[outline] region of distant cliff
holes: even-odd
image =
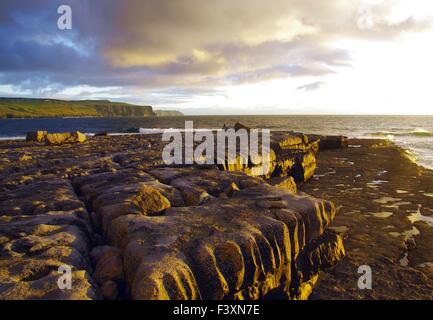
[[[184,116],[184,114],[182,112],[174,110],[154,110],[154,111],[157,115],[158,116]]]
[[[131,116],[138,117],[157,116],[151,106],[143,106],[133,105],[125,103],[113,102],[106,100],[90,100],[70,101],[50,99],[5,98],[0,98],[0,118],[29,118],[52,117],[127,117]]]

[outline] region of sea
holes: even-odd
[[[239,122],[252,128],[264,128],[272,130],[296,131],[297,132],[334,135],[345,135],[351,138],[378,138],[391,140],[408,151],[413,159],[422,166],[433,169],[433,116],[362,116],[308,115],[304,116],[300,115],[258,115],[256,116],[186,116],[164,117],[92,118],[74,118],[0,119],[0,140],[13,139],[24,139],[27,131],[43,130],[55,132],[80,131],[90,135],[102,132],[107,132],[113,134],[126,134],[137,131],[142,134],[159,133],[166,129],[174,128],[179,129],[185,128],[185,121],[193,121],[194,129],[218,129]]]

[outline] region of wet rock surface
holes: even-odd
[[[300,189],[312,195],[333,201],[339,210],[329,228],[345,234],[345,244],[347,255],[343,261],[331,269],[320,273],[318,285],[313,292],[311,299],[433,299],[433,293],[433,203],[432,198],[427,195],[433,191],[433,175],[431,171],[418,166],[409,159],[404,151],[384,140],[351,140],[348,149],[331,150],[320,153],[316,174],[310,182],[303,185]],[[372,271],[372,290],[360,290],[357,283],[360,276],[357,269],[364,264],[370,266]]]
[[[307,142],[305,136],[274,136],[276,168],[279,162],[286,162],[283,169],[273,172],[274,180],[265,181],[270,177],[252,177],[244,172],[226,171],[215,165],[189,166],[163,166],[161,154],[163,146],[160,135],[103,136],[91,138],[80,144],[47,145],[38,142],[14,141],[0,142],[0,299],[215,299],[308,298],[320,270],[333,266],[346,255],[341,235],[327,228],[336,214],[334,203],[297,192],[296,181],[306,181],[315,170],[317,142]],[[72,275],[72,290],[59,289],[59,266],[71,267]]]

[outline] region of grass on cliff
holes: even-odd
[[[41,117],[58,117],[103,116],[155,116],[151,106],[137,106],[124,103],[113,102],[106,100],[90,100],[72,101],[49,99],[5,98],[0,98],[0,118]]]

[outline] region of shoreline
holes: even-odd
[[[350,139],[348,148],[322,150],[313,158],[310,152],[318,147],[313,140],[305,146],[305,137],[276,131],[273,136],[281,147],[290,142],[289,149],[278,150],[277,159],[282,166],[293,166],[293,157],[302,156],[301,175],[260,179],[247,175],[251,168],[222,168],[161,167],[161,153],[163,146],[159,134],[136,134],[90,137],[83,143],[54,146],[17,140],[0,141],[0,159],[1,175],[0,206],[7,215],[0,217],[0,230],[17,230],[17,234],[0,242],[13,248],[8,259],[0,262],[0,267],[12,272],[9,259],[27,254],[29,245],[55,248],[56,241],[47,225],[58,225],[65,239],[76,237],[69,245],[75,253],[72,257],[65,248],[60,251],[40,251],[43,257],[68,261],[87,276],[78,276],[81,289],[64,298],[100,298],[100,291],[106,299],[125,298],[162,298],[162,296],[147,296],[149,279],[156,276],[151,263],[138,273],[143,280],[139,286],[128,281],[134,274],[123,274],[123,264],[131,273],[138,268],[134,259],[142,255],[151,260],[157,247],[125,246],[135,238],[140,243],[160,243],[176,256],[172,263],[182,270],[193,269],[194,278],[188,272],[181,275],[188,284],[198,279],[196,265],[196,248],[206,239],[217,257],[225,262],[220,266],[232,289],[202,288],[207,283],[216,281],[215,275],[194,287],[177,291],[169,283],[157,284],[169,287],[169,298],[192,289],[192,298],[207,294],[213,299],[220,297],[254,299],[262,297],[329,299],[412,299],[433,298],[433,208],[431,202],[433,191],[433,172],[409,160],[404,149],[387,140],[375,139]],[[219,246],[221,239],[231,239],[243,249],[242,234],[257,237],[242,224],[249,223],[268,239],[279,239],[267,254],[279,256],[270,265],[274,271],[258,282],[245,282],[247,287],[238,287],[235,282],[256,263],[246,263],[244,272],[232,274],[238,265],[233,247]],[[359,265],[370,265],[373,271],[373,290],[360,291],[357,286]],[[133,211],[158,207],[165,214],[155,216],[119,214],[125,210],[131,210],[130,200],[134,203]],[[206,238],[211,225],[217,225],[222,238]],[[150,192],[157,203],[147,205],[139,192]],[[292,153],[290,144],[300,140],[304,151]],[[49,274],[45,266],[30,279],[38,279]],[[19,281],[11,286],[34,293],[26,284]],[[105,256],[110,257],[109,269],[98,270]],[[286,240],[278,235],[282,222],[285,226]],[[291,267],[291,281],[281,277]],[[170,245],[175,235],[179,235],[176,248]],[[103,272],[109,272],[111,279],[99,278]],[[107,286],[115,287],[116,295],[110,295]],[[291,251],[291,258],[280,256],[286,250]],[[170,278],[173,274],[163,264],[162,267]],[[272,226],[262,222],[272,217]],[[26,229],[35,222],[36,229]],[[10,295],[27,293],[12,291]],[[211,211],[219,214],[209,216]]]
[[[350,136],[349,134],[348,138],[352,140],[379,140],[388,141],[395,144],[399,148],[403,150],[404,155],[414,163],[424,168],[429,170],[433,170],[433,166],[423,163],[423,160],[418,157],[415,151],[408,146],[404,146],[396,143],[393,139],[390,139],[385,137],[363,136]],[[148,132],[139,132],[135,133],[121,132],[114,132],[106,134],[109,136],[119,136],[142,135],[146,135],[161,134],[165,130],[177,130],[177,128],[139,128],[144,131],[148,130]],[[23,141],[27,138],[24,136],[19,136],[15,137],[0,137],[0,141]],[[91,137],[97,134],[97,132],[86,132],[85,134],[90,137]],[[292,132],[289,130],[271,130],[271,132]],[[217,129],[206,129],[201,128],[197,129],[193,129],[196,131],[215,130]],[[185,130],[179,129],[183,132]]]
[[[311,298],[316,299],[431,299],[433,286],[433,239],[433,206],[429,194],[433,188],[433,171],[415,163],[408,157],[404,149],[386,140],[359,140],[350,141],[362,146],[355,151],[351,148],[322,152],[319,156],[316,177],[302,186],[301,190],[317,197],[323,197],[334,202],[340,209],[330,227],[345,232],[345,245],[348,253],[345,259],[332,270],[323,272],[319,278],[319,283]],[[370,265],[373,272],[373,290],[359,291],[356,286],[358,265]]]

